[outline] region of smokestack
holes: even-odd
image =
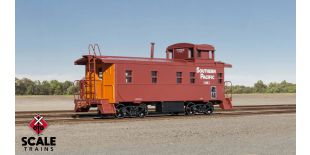
[[[151,42],[151,49],[150,53],[151,51],[150,56],[152,58],[154,58],[154,47],[155,43],[153,42]]]

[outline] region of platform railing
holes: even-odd
[[[88,82],[90,81],[86,79],[82,79],[84,80],[75,80],[74,83],[75,86],[78,86],[78,92],[73,94],[74,95],[74,99],[92,100],[94,100],[99,96],[94,96],[93,98],[92,94],[95,95],[94,93],[94,89],[98,89],[94,87],[93,86],[95,85],[90,85]],[[94,80],[93,82],[98,83],[96,82],[100,82],[103,80]],[[89,87],[93,87],[94,88],[89,88]],[[105,85],[103,86],[107,86],[109,85]]]
[[[77,100],[81,99],[81,90],[80,81],[82,80],[75,80],[73,84],[75,86],[80,86],[78,88],[78,92],[74,92],[74,94],[73,95],[75,100]]]
[[[231,81],[225,81],[224,92],[225,90],[225,98],[230,98],[231,101],[232,97],[233,87],[231,86],[233,86]]]

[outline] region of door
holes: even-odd
[[[115,64],[107,64],[103,73],[103,99],[108,99],[110,104],[115,102],[115,70]]]
[[[211,86],[211,99],[216,99],[217,95],[216,86]]]
[[[100,99],[108,99],[110,103],[114,103],[115,101],[115,64],[111,64],[103,63],[102,65],[98,65],[97,71],[96,76],[97,74],[96,86],[96,90],[97,98]]]

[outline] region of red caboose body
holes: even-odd
[[[90,46],[89,50],[89,55],[84,55],[82,58],[75,61],[75,65],[85,65],[85,79],[78,81],[80,86],[80,91],[77,97],[75,97],[75,111],[88,111],[90,107],[97,107],[101,114],[114,114],[118,117],[133,116],[144,116],[148,114],[148,105],[154,105],[157,112],[164,113],[184,113],[188,114],[203,113],[209,114],[213,112],[214,105],[220,105],[221,108],[227,110],[232,109],[232,98],[230,93],[225,89],[230,82],[224,81],[224,68],[232,66],[219,61],[215,61],[215,49],[212,45],[202,44],[179,43],[169,46],[166,50],[166,58],[153,58],[154,46],[152,42],[151,51],[151,58],[131,57],[109,56],[97,56],[95,50],[99,49],[98,45]]]

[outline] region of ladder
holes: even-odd
[[[87,68],[88,72],[86,72],[85,87],[85,97],[90,100],[96,100],[97,97],[96,92],[96,61],[97,57],[96,52],[96,46],[101,57],[101,54],[100,49],[98,44],[93,44],[95,45],[90,44],[88,48],[89,52],[88,54],[89,54],[87,58],[88,59]]]

